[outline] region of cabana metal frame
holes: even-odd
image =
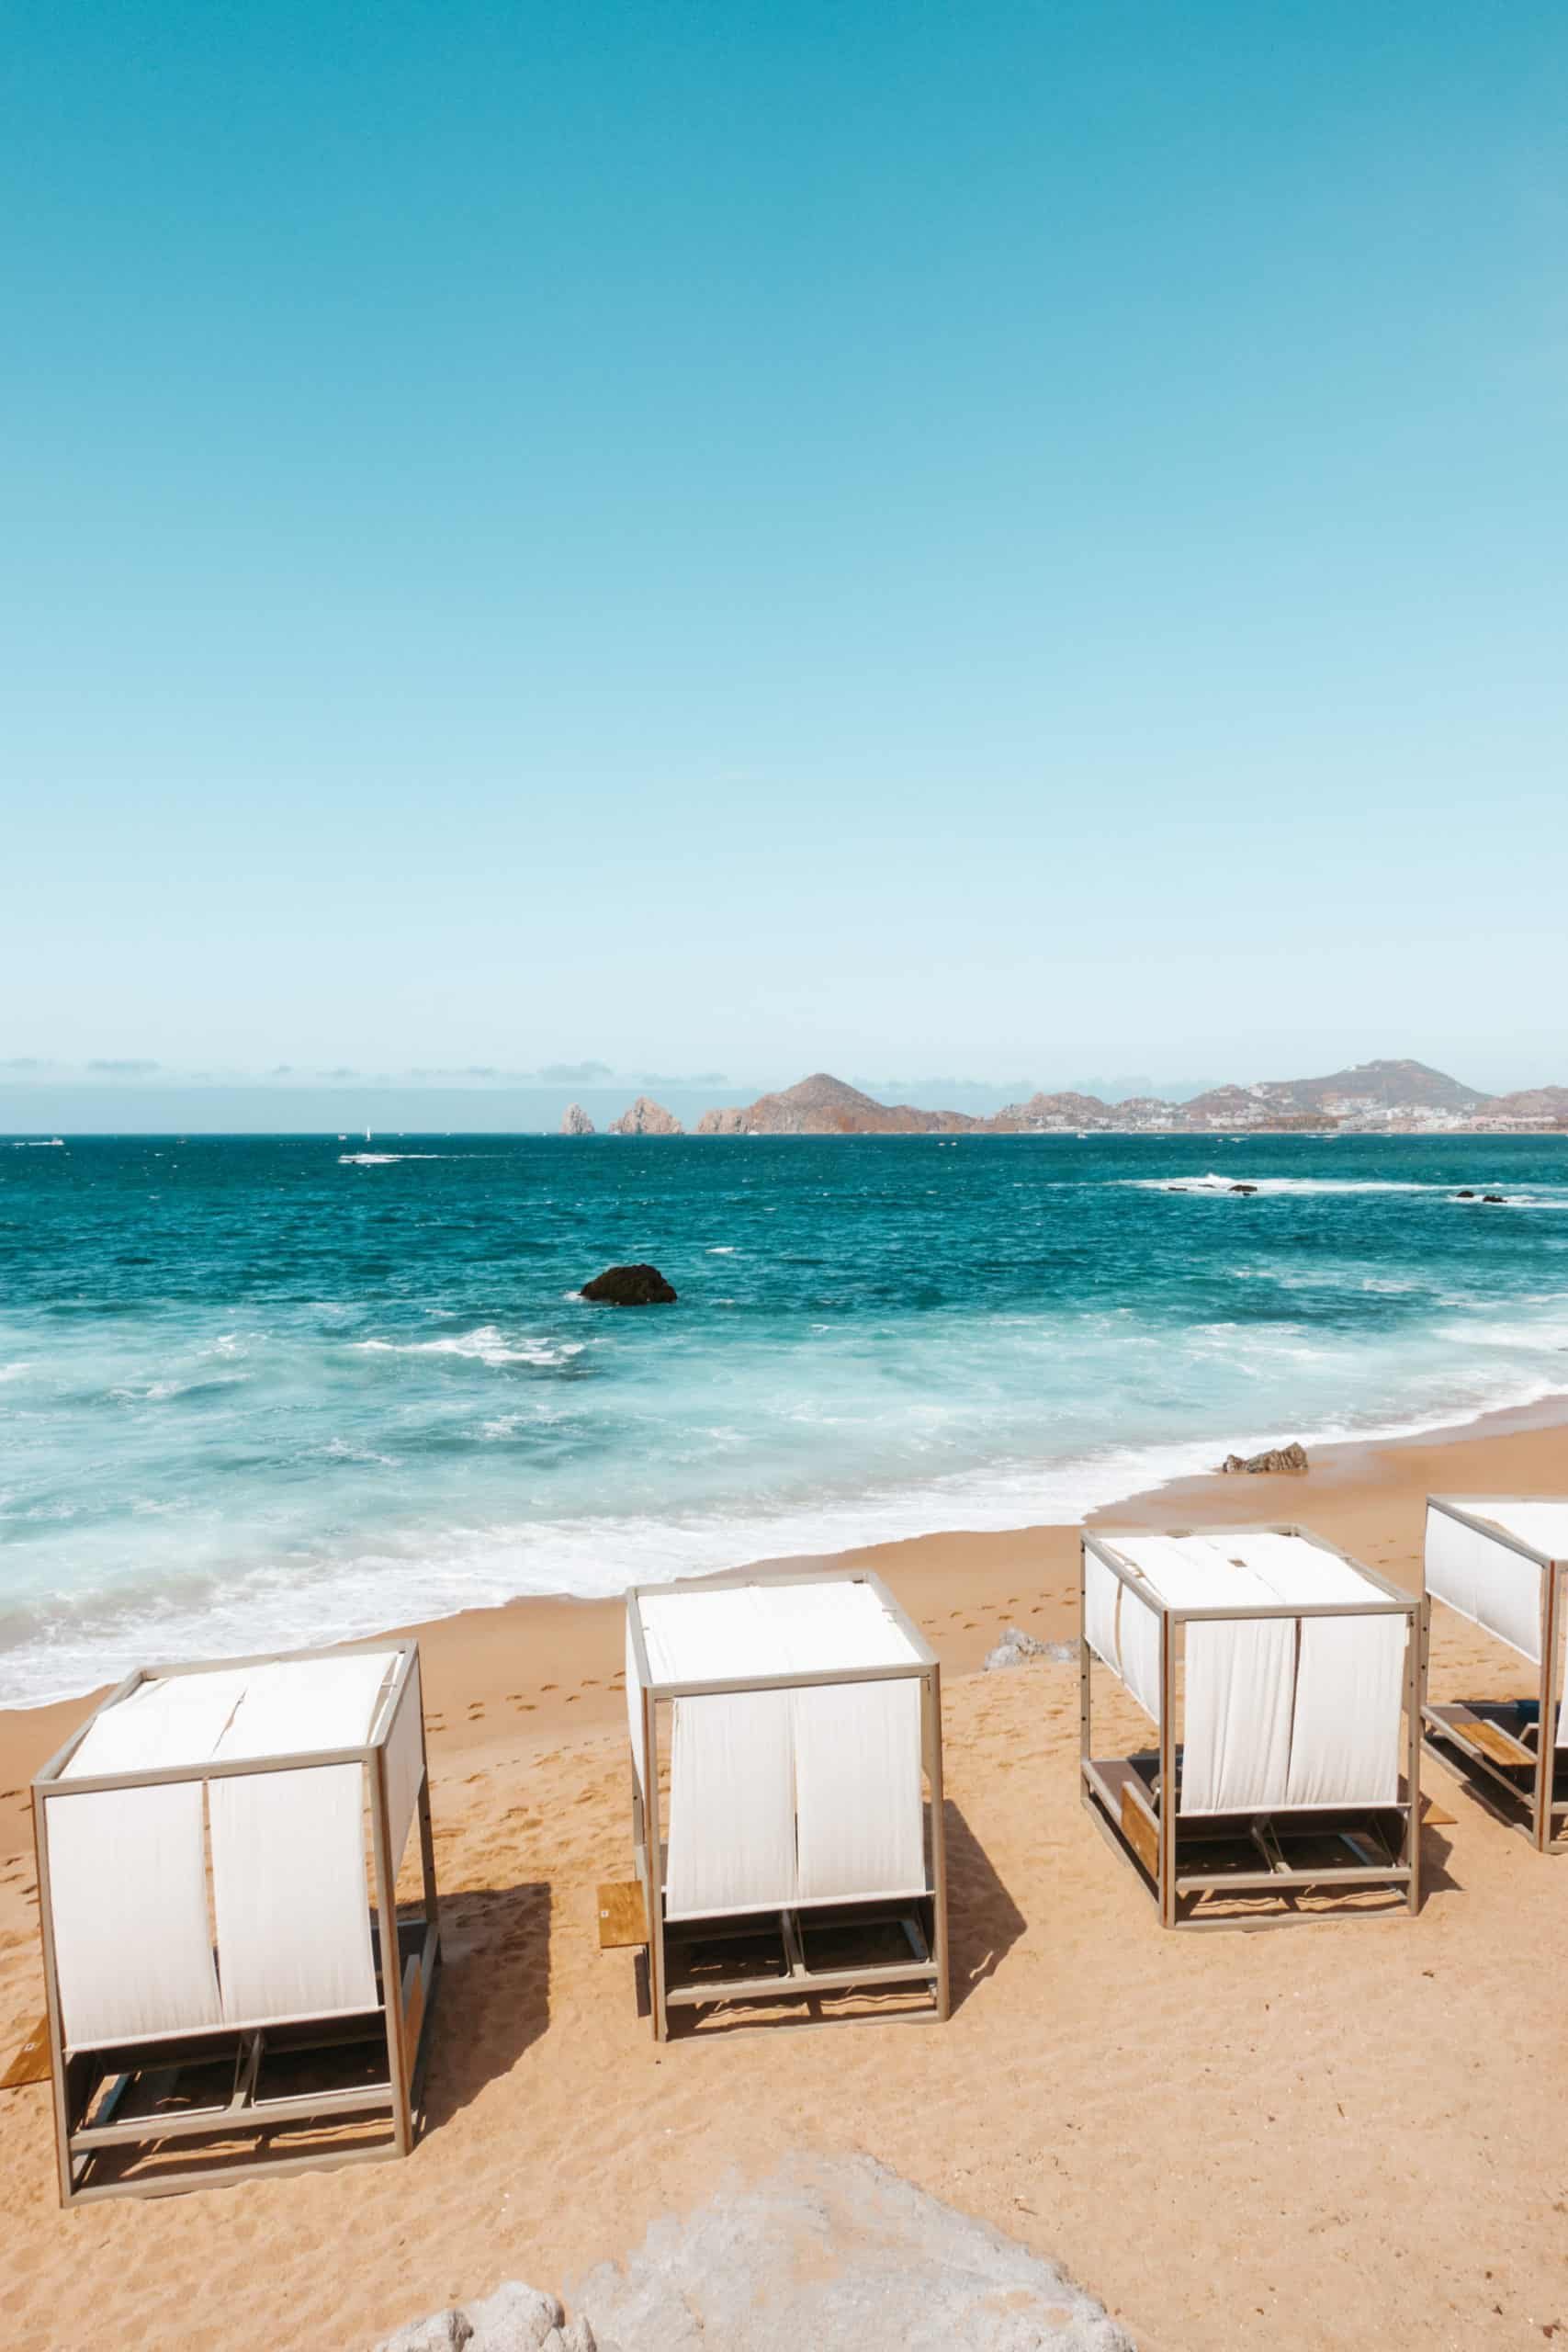
[[[37,1773],[31,1790],[60,2196],[65,2207],[112,2196],[173,2194],[262,2172],[281,2173],[393,2159],[410,2154],[420,2123],[441,1942],[417,1641],[407,1639],[136,1669],[124,1679]],[[57,1806],[105,1792],[165,1789],[200,1781],[206,1816],[214,1784],[243,1776],[297,1773],[342,1765],[361,1767],[367,1809],[375,2006],[351,2015],[306,2012],[271,2016],[262,2024],[184,2028],[76,2050],[66,2040],[51,1875],[49,1814]],[[70,1763],[96,1726],[146,1684],[274,1667],[347,1659],[372,1652],[391,1657],[363,1744],[65,1777]],[[411,1706],[417,1720],[417,1786],[402,1833],[417,1819],[423,1901],[418,1916],[399,1925],[396,1894],[400,1862],[389,1801],[389,1759],[400,1727],[400,1802],[407,1804],[414,1724],[402,1720]],[[308,2154],[290,2149],[286,2127],[384,2127],[367,2144],[326,2141]],[[305,2064],[343,2083],[291,2095],[269,2095],[266,2067]],[[230,2089],[214,2102],[181,2104],[180,2076],[226,2070]],[[115,2177],[115,2162],[140,2149],[171,2160],[171,2169]],[[189,2145],[206,2140],[222,2143],[221,2159],[207,2166],[175,2162]],[[112,1943],[117,1922],[106,1916],[101,1934]],[[285,2131],[282,2153],[270,2153],[271,2135]]]
[[[828,1570],[759,1578],[744,1572],[635,1587],[627,1591],[627,1642],[640,1690],[631,1774],[632,1833],[637,1874],[646,1908],[649,1992],[653,2035],[660,2042],[670,2037],[670,2010],[853,1993],[870,1995],[924,1985],[931,2007],[907,2013],[944,2021],[951,2011],[940,1665],[935,1654],[878,1576]],[[667,1834],[660,1817],[660,1708],[682,1700],[804,1690],[904,1680],[920,1685],[920,1762],[926,1790],[923,1895],[795,1905],[671,1920],[666,1917]],[[753,1585],[769,1590],[820,1585],[863,1585],[873,1591],[912,1654],[908,1662],[681,1680],[658,1679],[650,1668],[642,1609],[649,1599]],[[808,1948],[818,1931],[828,1931],[839,1946],[860,1944],[863,1951],[829,1965],[814,1964]],[[747,1965],[745,1947],[776,1939],[777,1962]],[[878,1949],[897,1939],[907,1948],[890,1959],[875,1957]],[[727,1946],[740,1957],[713,1964]]]
[[[1428,1591],[1431,1515],[1435,1513],[1529,1565],[1539,1578],[1537,1656],[1533,1657],[1488,1621],[1460,1610],[1538,1667],[1539,1692],[1535,1700],[1485,1700],[1423,1705],[1427,1747],[1451,1772],[1478,1772],[1506,1792],[1538,1851],[1551,1852],[1568,1849],[1568,1750],[1554,1735],[1563,1695],[1562,1646],[1568,1622],[1568,1557],[1536,1545],[1491,1513],[1507,1510],[1514,1498],[1427,1497]],[[1458,1608],[1446,1592],[1435,1590],[1435,1597]]]
[[[1234,1916],[1191,1917],[1206,1896],[1275,1895],[1292,1911],[1296,1894],[1310,1889],[1352,1892],[1388,1887],[1403,1889],[1411,1914],[1419,1908],[1420,1730],[1426,1654],[1426,1604],[1311,1531],[1291,1522],[1209,1529],[1083,1531],[1080,1557],[1080,1795],[1107,1842],[1134,1867],[1167,1928],[1235,1925]],[[1397,1615],[1406,1621],[1403,1684],[1404,1765],[1402,1795],[1387,1806],[1256,1807],[1225,1814],[1181,1815],[1179,1795],[1184,1750],[1186,1634],[1194,1624]],[[1156,1534],[1237,1543],[1260,1535],[1294,1537],[1355,1571],[1369,1589],[1364,1602],[1300,1603],[1280,1600],[1269,1606],[1179,1607],[1168,1602],[1118,1547]],[[1157,1747],[1113,1759],[1094,1755],[1092,1713],[1094,1654],[1089,1637],[1089,1562],[1091,1555],[1158,1620],[1158,1687],[1161,1699]]]

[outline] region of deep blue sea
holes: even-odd
[[[358,1145],[326,1138],[71,1139],[58,1147],[0,1143],[0,1703],[77,1691],[141,1658],[316,1641],[530,1592],[613,1593],[630,1581],[946,1526],[998,1527],[1072,1515],[1237,1448],[1416,1429],[1568,1388],[1568,1139],[650,1139],[450,1136]],[[678,1306],[630,1312],[585,1305],[577,1285],[613,1261],[654,1260],[680,1290]],[[1493,1207],[1454,1199],[1463,1186],[1504,1194]]]

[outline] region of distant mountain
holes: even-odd
[[[1053,1093],[1037,1092],[1025,1102],[1010,1105],[995,1114],[987,1124],[995,1132],[1025,1132],[1065,1128],[1084,1129],[1113,1127],[1119,1124],[1115,1112],[1100,1098],[1074,1091]]]
[[[1494,1098],[1486,1104],[1484,1116],[1488,1124],[1498,1121],[1560,1127],[1568,1126],[1568,1087],[1545,1086],[1518,1091]]]
[[[885,1134],[973,1131],[987,1126],[984,1119],[958,1112],[923,1110],[908,1105],[889,1106],[828,1073],[816,1073],[784,1091],[764,1094],[749,1107],[709,1111],[698,1121],[698,1135],[742,1134],[784,1135]]]
[[[1445,1131],[1466,1126],[1568,1126],[1568,1088],[1546,1087],[1495,1099],[1414,1059],[1380,1059],[1318,1078],[1214,1086],[1183,1102],[1137,1096],[1111,1105],[1097,1095],[1073,1091],[1037,1094],[985,1117],[956,1111],[885,1104],[860,1089],[820,1071],[784,1091],[764,1094],[750,1106],[708,1110],[696,1124],[700,1135],[959,1134],[965,1133],[1297,1131]]]

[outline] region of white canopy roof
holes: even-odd
[[[204,1763],[364,1747],[369,1736],[377,1703],[398,1654],[379,1651],[280,1662],[241,1668],[222,1667],[148,1679],[98,1716],[61,1774],[62,1780],[190,1767]]]
[[[1546,1559],[1568,1561],[1568,1498],[1533,1499],[1489,1497],[1445,1497],[1438,1499],[1501,1529]]]
[[[1355,1564],[1324,1549],[1302,1535],[1280,1532],[1247,1530],[1235,1532],[1176,1536],[1111,1533],[1103,1539],[1137,1569],[1162,1601],[1175,1608],[1321,1606],[1338,1601],[1359,1604],[1388,1599],[1379,1585]]]
[[[656,1684],[704,1681],[743,1681],[790,1672],[829,1672],[855,1668],[919,1668],[925,1661],[874,1588],[863,1581],[835,1581],[701,1586],[639,1594],[637,1600],[651,1678]]]

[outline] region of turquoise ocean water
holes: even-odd
[[[209,1654],[342,1635],[527,1592],[612,1593],[631,1581],[947,1526],[999,1527],[1073,1515],[1239,1446],[1406,1430],[1568,1389],[1568,1139],[983,1138],[642,1140],[476,1136],[342,1145],[334,1139],[69,1139],[60,1147],[0,1143],[0,1703],[80,1690],[146,1657]],[[681,1292],[678,1307],[629,1313],[584,1305],[576,1286],[612,1261],[653,1259]],[[1494,1207],[1454,1199],[1464,1186],[1504,1194]]]

